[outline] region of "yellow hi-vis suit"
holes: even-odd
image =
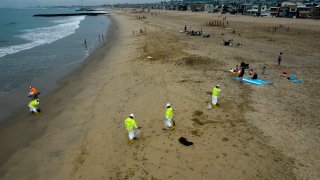
[[[38,111],[37,112],[37,108],[39,105],[39,101],[35,99],[35,100],[30,101],[28,105],[29,109],[30,107],[30,112],[34,112],[37,113]]]
[[[215,106],[217,103],[217,99],[220,92],[220,88],[214,87],[212,91],[212,104]]]
[[[132,140],[134,138],[135,134],[135,129],[138,128],[136,122],[133,118],[127,117],[129,118],[125,119],[125,124],[127,131],[128,129],[129,140]]]
[[[218,96],[220,92],[220,89],[216,87],[214,87],[212,91],[212,96]]]
[[[173,116],[173,111],[172,107],[168,108],[166,110],[166,117],[167,119],[172,120]]]
[[[172,107],[170,107],[166,109],[166,118],[164,124],[165,122],[165,128],[168,128],[172,126],[173,111]]]

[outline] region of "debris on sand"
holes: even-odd
[[[194,145],[193,144],[193,142],[189,142],[186,138],[182,137],[180,137],[179,140],[180,143],[186,146]]]

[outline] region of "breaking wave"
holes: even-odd
[[[58,20],[52,21],[58,25],[56,25],[48,27],[39,28],[23,30],[24,33],[20,35],[16,36],[17,37],[22,39],[28,41],[27,43],[0,48],[0,58],[9,54],[13,54],[21,51],[33,48],[40,45],[49,44],[60,39],[70,35],[74,33],[77,28],[79,28],[79,25],[81,21],[85,19],[85,16],[78,16],[76,17],[69,17],[65,19],[61,20]]]

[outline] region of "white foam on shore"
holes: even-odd
[[[85,16],[77,16],[75,17],[69,17],[65,19],[62,20],[58,20],[52,21],[58,25],[56,25],[48,27],[39,28],[23,30],[24,33],[20,35],[16,36],[17,37],[25,40],[29,42],[27,43],[0,48],[0,58],[9,54],[13,54],[21,51],[33,48],[40,45],[49,44],[60,39],[75,33],[75,30],[80,27],[79,26],[80,22],[85,19]]]

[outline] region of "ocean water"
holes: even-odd
[[[76,9],[0,9],[0,106],[2,110],[4,105],[1,103],[1,99],[12,94],[19,94],[24,93],[23,96],[26,96],[29,86],[32,85],[38,88],[43,92],[48,92],[57,86],[56,82],[75,68],[91,53],[100,45],[103,43],[102,38],[102,34],[104,37],[104,41],[107,42],[106,35],[110,22],[108,16],[82,16],[60,17],[33,17],[34,14],[53,13],[74,13]],[[21,101],[17,100],[18,104],[13,104],[11,108],[27,103],[27,99],[21,98]],[[87,46],[83,45],[86,39]],[[3,113],[0,111],[0,120]]]

